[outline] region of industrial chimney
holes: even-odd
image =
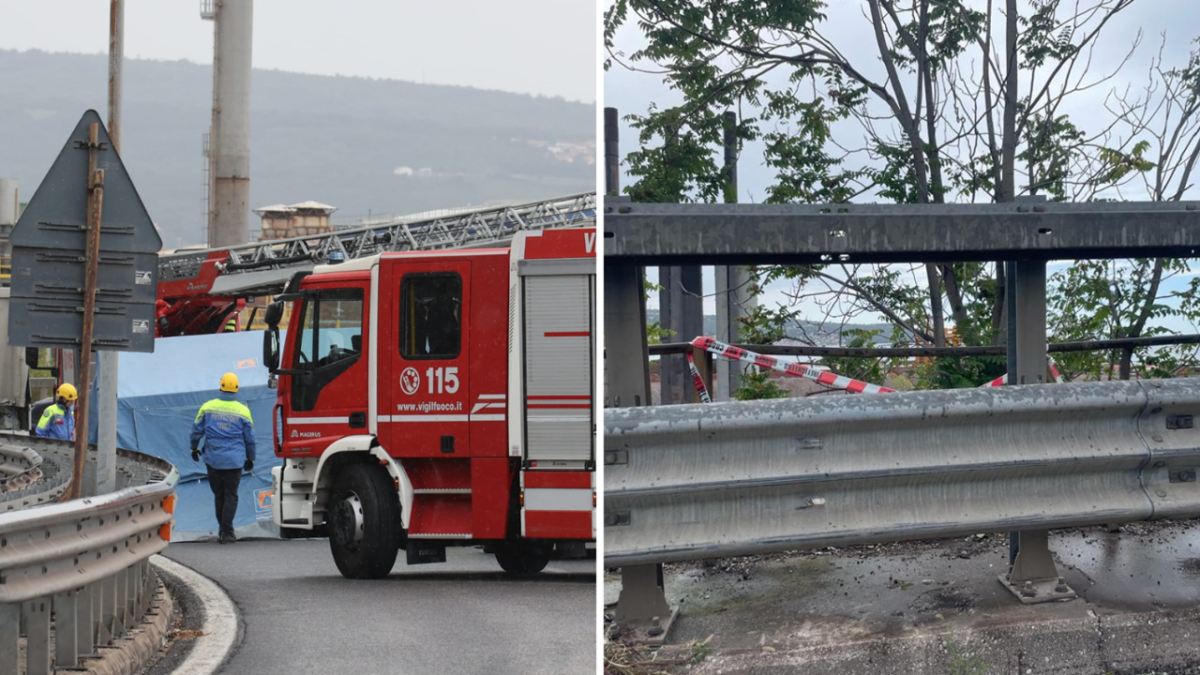
[[[249,236],[250,149],[250,124],[253,0],[202,0],[200,17],[213,20],[215,25],[213,71],[214,75],[212,124],[209,157],[208,246],[223,247],[247,243]]]
[[[9,241],[9,236],[19,216],[19,183],[16,179],[0,178],[0,278],[8,272],[7,268],[11,255],[11,245]]]

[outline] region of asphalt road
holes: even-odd
[[[473,548],[449,548],[446,563],[406,567],[402,555],[389,578],[370,581],[347,581],[337,571],[325,540],[245,541],[223,547],[214,543],[172,544],[164,554],[210,578],[223,587],[238,606],[245,634],[222,673],[354,674],[429,673],[548,674],[596,672],[596,615],[595,562],[590,560],[553,561],[543,574],[514,579],[502,572],[493,557]]]

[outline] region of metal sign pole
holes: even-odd
[[[116,451],[118,394],[118,351],[103,350],[98,352],[99,375],[98,398],[97,465],[93,485],[89,485],[89,494],[94,495],[105,494],[116,490]],[[107,127],[114,151],[120,154],[123,64],[124,0],[110,0],[110,36]]]
[[[100,233],[104,183],[104,170],[96,170],[96,152],[98,148],[99,124],[91,123],[88,130],[88,203],[86,265],[84,277],[83,310],[80,349],[79,378],[73,471],[70,487],[64,495],[64,501],[81,498],[87,450],[89,390],[91,354],[99,261]]]

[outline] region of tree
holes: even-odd
[[[743,110],[738,137],[764,142],[764,163],[775,169],[775,182],[766,189],[767,202],[840,202],[862,197],[905,203],[956,201],[1009,202],[1022,195],[1043,195],[1055,200],[1103,198],[1167,162],[1151,153],[1165,149],[1174,160],[1173,186],[1191,170],[1187,143],[1168,132],[1147,140],[1141,114],[1160,123],[1163,110],[1148,108],[1142,99],[1108,107],[1107,118],[1085,124],[1065,112],[1070,101],[1093,95],[1121,71],[1141,42],[1138,35],[1108,71],[1093,73],[1093,57],[1105,31],[1135,0],[976,0],[862,0],[867,32],[850,45],[838,36],[847,18],[829,18],[830,6],[820,0],[783,0],[766,4],[749,0],[617,0],[605,14],[606,66],[651,72],[677,93],[682,103],[631,116],[643,147],[628,156],[635,198],[670,192],[676,200],[714,200],[721,190],[721,176],[711,154],[719,142],[720,113],[729,107]],[[825,295],[831,318],[867,310],[884,315],[899,328],[898,339],[943,345],[947,315],[966,345],[1003,342],[1004,284],[1002,265],[951,263],[912,268],[810,268],[763,272],[764,279],[790,278],[796,300]],[[1172,77],[1176,117],[1188,110],[1185,81],[1197,69],[1191,64]],[[640,33],[646,46],[626,54],[617,48],[616,34],[626,26]],[[1142,301],[1126,334],[1140,334],[1155,313]],[[1004,368],[1001,359],[958,365],[986,377]],[[1067,282],[1098,281],[1103,270],[1084,267]]]

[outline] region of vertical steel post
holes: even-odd
[[[604,259],[604,318],[606,405],[610,407],[628,407],[649,405],[650,399],[644,282],[644,269],[634,265]],[[668,622],[671,617],[662,584],[662,565],[657,564],[622,568],[622,588],[617,606],[617,618],[624,623],[647,621],[655,617]],[[619,141],[616,108],[605,108],[605,148],[606,190],[605,211],[622,208],[629,198],[619,198]],[[657,632],[665,636],[664,629]]]
[[[96,645],[108,645],[113,638],[114,597],[115,597],[112,577],[107,577],[95,583],[95,609],[99,619],[96,634]]]
[[[1017,303],[1016,266],[1016,261],[1007,261],[1002,263],[1005,267],[1005,297],[1004,312],[1006,336],[1006,361],[1007,385],[1015,385],[1019,382],[1015,375],[1018,367],[1018,350],[1016,349],[1018,329],[1018,316],[1015,308]],[[1013,531],[1008,533],[1009,549],[1009,567],[1014,563],[1019,549],[1019,532]]]
[[[639,625],[651,621],[650,630],[661,629],[648,637],[665,639],[666,633],[674,613],[665,599],[663,569],[662,564],[626,566],[622,568],[622,586],[616,610],[616,620],[623,625]],[[653,624],[654,618],[658,618],[658,625]]]
[[[1008,300],[1010,337],[1008,348],[1010,369],[1007,377],[1010,384],[1023,385],[1045,384],[1047,380],[1046,321],[1047,274],[1045,260],[1018,260],[1010,266],[1013,294]],[[1048,543],[1048,531],[1022,531],[1018,533],[1010,573],[1000,576],[1000,581],[1025,604],[1075,597],[1074,593],[1058,575]]]
[[[50,608],[50,598],[39,598],[25,603],[25,608],[27,625],[26,654],[26,675],[50,675],[51,671],[50,636],[51,613]]]
[[[660,322],[664,329],[671,330],[673,335],[668,341],[687,342],[703,333],[702,280],[702,267],[692,266],[659,267],[661,289],[660,296]],[[672,354],[659,356],[661,404],[683,403],[695,397],[685,356]]]
[[[78,662],[77,603],[78,591],[72,590],[54,596],[55,630],[55,664],[57,669],[68,668],[75,668]]]
[[[84,285],[81,345],[80,376],[77,386],[78,393],[73,471],[69,488],[64,494],[64,500],[78,499],[82,494],[87,447],[89,412],[91,361],[90,357],[92,345],[94,313],[98,276],[99,251],[104,179],[104,171],[96,169],[98,142],[98,124],[94,123],[89,126],[88,157],[88,207],[86,267]]]
[[[98,407],[97,463],[94,485],[89,486],[89,493],[93,495],[106,494],[116,490],[116,441],[117,427],[118,353],[110,350],[98,351],[99,376]],[[114,152],[120,155],[122,124],[123,72],[124,0],[110,0],[110,23],[107,127]]]
[[[94,653],[95,647],[95,639],[94,584],[81,588],[76,594],[76,624],[77,658]]]
[[[648,350],[645,319],[645,298],[640,267],[606,260],[604,264],[604,308],[605,326],[604,330],[607,403],[608,407],[629,407],[649,405],[649,393]]]
[[[112,577],[115,589],[114,620],[114,637],[123,637],[128,626],[128,593],[129,589],[127,569],[115,573]]]
[[[714,271],[715,276],[716,324],[716,339],[732,345],[741,341],[738,318],[746,315],[756,302],[749,290],[751,268],[734,266],[715,266]],[[725,203],[738,203],[737,157],[738,147],[736,130],[738,117],[734,111],[727,111],[724,115],[724,169],[726,180]],[[733,400],[733,394],[740,386],[744,366],[738,362],[732,362],[721,359],[716,361],[716,385],[712,393],[714,400],[724,401]]]
[[[139,567],[136,563],[125,570],[124,576],[126,577],[126,595],[125,599],[126,615],[126,631],[130,630],[138,624],[140,617],[137,611],[137,605],[140,585],[138,575]]]
[[[19,673],[19,643],[21,608],[19,604],[0,604],[0,672],[7,673]]]
[[[606,405],[613,407],[625,407],[650,405],[644,282],[644,270],[640,267],[620,262],[611,262],[606,258],[604,262],[604,288]],[[619,141],[618,114],[616,108],[605,108],[605,149],[606,193],[612,195],[605,200],[605,210],[622,209],[629,199],[615,196],[619,193]]]
[[[604,151],[605,173],[605,196],[619,196],[619,116],[616,108],[606,107],[604,111]]]

